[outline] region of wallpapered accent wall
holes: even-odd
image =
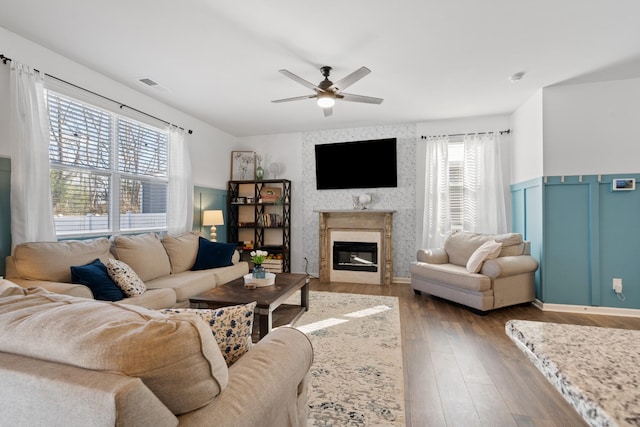
[[[302,157],[303,217],[304,253],[309,262],[308,271],[317,273],[319,269],[319,210],[352,210],[352,196],[367,193],[373,198],[369,209],[381,209],[394,210],[393,231],[393,247],[394,277],[409,277],[409,264],[415,257],[416,231],[416,152],[417,130],[415,124],[342,129],[303,133]],[[397,138],[398,188],[353,189],[341,190],[316,190],[314,146],[319,144],[388,138]],[[363,159],[354,161],[367,161]]]

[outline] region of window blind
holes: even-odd
[[[49,90],[47,96],[50,125],[50,136],[49,151],[52,200],[56,232],[60,236],[103,234],[110,232],[137,230],[163,230],[167,227],[168,154],[168,133],[164,130],[147,125]]]

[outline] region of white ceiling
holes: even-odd
[[[495,114],[510,114],[540,88],[556,84],[640,77],[640,0],[387,0],[328,0],[313,3],[303,0],[134,0],[89,1],[85,0],[0,0],[0,26],[234,135],[241,136],[402,123]],[[337,101],[333,116],[326,119],[313,100],[274,104],[271,100],[314,93],[277,72],[284,68],[317,85],[322,79],[319,68],[324,65],[333,66],[332,81],[336,81],[364,65],[373,71],[348,89],[349,93],[385,98],[381,105]],[[145,76],[161,84],[167,91],[148,88],[137,81]],[[510,82],[507,77],[523,70],[527,75],[517,83]]]

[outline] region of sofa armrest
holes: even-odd
[[[433,264],[445,264],[449,263],[449,259],[447,254],[444,248],[435,248],[433,249],[418,249],[416,257],[418,262],[423,262]]]
[[[8,280],[25,288],[29,288],[40,287],[50,292],[78,297],[93,299],[93,294],[89,287],[79,284],[75,284],[63,282],[58,282],[38,280],[25,279],[14,277]]]
[[[514,275],[536,271],[538,267],[538,263],[535,258],[529,255],[521,255],[517,256],[511,256],[499,257],[495,259],[487,260],[483,263],[481,273],[494,279],[501,277],[513,276]]]
[[[3,403],[2,418],[1,425],[26,426],[66,426],[71,427],[104,426],[169,427],[178,425],[178,421],[168,408],[146,387],[140,379],[127,376],[119,373],[86,369],[8,353],[0,352],[0,375],[2,382],[0,389],[0,399]]]
[[[272,331],[255,345],[229,368],[229,384],[208,406],[179,416],[180,426],[196,426],[211,425],[213,419],[217,427],[270,426],[286,425],[291,427],[306,425],[307,409],[306,389],[308,372],[313,361],[313,349],[307,336],[296,329],[288,327],[280,327]]]

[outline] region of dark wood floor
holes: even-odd
[[[415,295],[409,284],[396,284],[385,286],[339,283],[320,284],[315,278],[311,283],[311,290],[398,296],[400,301],[406,412],[406,425],[413,427],[436,426],[546,426],[587,426],[577,413],[513,343],[505,333],[505,322],[512,319],[578,324],[631,329],[640,329],[640,318],[544,312],[531,305],[523,305],[495,310],[484,316],[477,315],[468,309],[434,297]]]

